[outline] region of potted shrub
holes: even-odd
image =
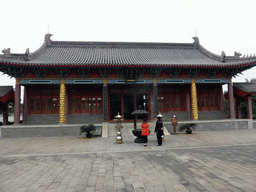
[[[179,130],[179,132],[184,131],[188,134],[191,134],[193,129],[194,130],[195,130],[196,124],[194,123],[186,123],[188,124],[184,124],[180,125]]]
[[[90,124],[86,125],[83,125],[80,129],[80,135],[82,132],[86,132],[86,136],[87,138],[91,138],[93,134],[91,132],[96,130],[96,127],[92,124],[88,125]]]

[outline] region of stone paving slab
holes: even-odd
[[[115,137],[110,137],[106,138],[96,137],[90,139],[77,135],[66,137],[53,137],[5,138],[0,139],[0,192],[15,192],[22,191],[35,192],[44,191],[42,192],[59,191],[65,192],[73,191],[160,191],[244,191],[256,191],[256,130],[201,131],[195,131],[190,135],[181,133],[177,135],[166,135],[162,146],[158,148],[155,134],[149,135],[149,140],[148,147],[144,147],[143,144],[134,143],[135,137],[130,135],[123,137],[124,144],[115,144]]]

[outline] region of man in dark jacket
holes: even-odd
[[[153,131],[157,134],[157,138],[158,144],[157,146],[161,146],[162,144],[162,135],[164,135],[163,128],[163,122],[161,120],[161,116],[158,115],[157,118],[156,126],[155,127],[155,131]]]

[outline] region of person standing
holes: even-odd
[[[142,131],[141,135],[143,138],[144,142],[144,146],[146,147],[148,142],[148,135],[150,135],[149,128],[148,130],[149,125],[150,124],[148,124],[146,119],[144,119],[142,124],[141,125]]]
[[[157,138],[158,144],[157,146],[161,146],[162,144],[162,135],[164,135],[163,128],[163,123],[161,119],[161,116],[159,116],[158,115],[156,124],[155,128],[155,132],[157,135],[156,134]]]

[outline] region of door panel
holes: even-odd
[[[50,97],[52,96],[31,96],[29,100],[29,114],[57,114],[59,111],[59,98],[56,96]]]
[[[123,96],[124,98],[124,118],[127,119],[134,119],[134,118],[131,114],[134,110],[134,95],[125,95]]]
[[[137,110],[139,106],[143,109],[147,111],[148,111],[147,108],[147,95],[143,94],[138,94],[136,97],[136,102]],[[145,118],[145,116],[139,116],[136,118],[141,119]]]
[[[159,111],[163,112],[180,111],[185,111],[185,96],[181,94],[159,94],[158,100],[159,104]]]
[[[81,113],[100,114],[102,113],[102,100],[101,95],[93,95],[95,96],[89,95],[71,95],[69,101],[69,113],[77,113],[77,114]]]
[[[121,95],[111,95],[110,97],[110,101],[111,115],[111,119],[115,119],[114,118],[118,113],[121,114]]]
[[[59,98],[57,97],[53,97],[52,100],[52,113],[54,114],[58,114],[59,110]]]
[[[116,116],[118,112],[123,116],[125,120],[133,120],[134,118],[135,117],[130,114],[133,112],[138,109],[139,105],[140,106],[144,109],[150,112],[149,106],[149,96],[147,95],[150,95],[151,86],[147,85],[110,85],[109,88],[109,95],[110,93],[109,100],[110,104],[109,105],[110,109],[109,110],[110,114],[111,112],[110,119],[114,119],[114,116]],[[139,117],[137,118],[141,118],[143,117]]]
[[[50,114],[51,112],[51,106],[47,106],[50,105],[48,103],[50,99],[51,102],[51,97],[49,96],[42,96],[41,101],[41,113],[44,114]]]

